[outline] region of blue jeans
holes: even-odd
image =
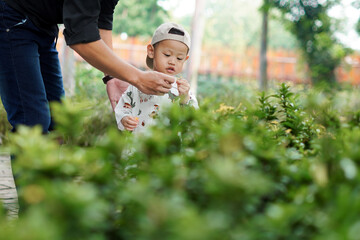
[[[44,133],[53,129],[53,123],[48,102],[55,101],[60,101],[64,95],[64,91],[58,53],[56,49],[56,38],[40,31],[27,17],[16,11],[4,2],[0,0],[0,93],[1,99],[7,113],[8,120],[15,131],[18,125],[23,125],[30,126],[41,125]]]

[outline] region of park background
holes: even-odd
[[[311,83],[311,76],[305,54],[307,51],[303,45],[312,42],[317,42],[317,48],[327,47],[327,51],[318,50],[319,58],[333,58],[334,66],[323,66],[329,67],[329,71],[334,71],[337,82],[359,85],[360,73],[360,60],[357,43],[360,39],[356,32],[357,26],[357,6],[355,1],[348,0],[338,1],[329,1],[329,7],[317,8],[316,16],[311,16],[313,22],[305,23],[306,19],[295,21],[288,20],[298,17],[296,0],[291,6],[282,6],[272,7],[266,19],[266,30],[263,24],[263,13],[261,7],[266,1],[231,1],[224,3],[217,1],[191,1],[155,1],[140,4],[136,1],[127,1],[127,3],[120,3],[115,12],[114,39],[114,50],[120,57],[139,68],[148,70],[145,63],[146,46],[151,40],[151,36],[156,27],[163,22],[172,21],[182,24],[193,35],[194,49],[183,76],[206,75],[209,81],[216,79],[243,81],[259,82],[261,77],[260,65],[262,56],[260,52],[262,47],[261,38],[266,34],[266,42],[267,78],[269,82],[276,82]],[[71,59],[73,53],[65,47],[64,41],[61,37],[58,46],[63,65],[73,63]],[[68,90],[73,93],[74,79],[73,65],[64,68],[65,83],[69,82]],[[292,24],[303,23],[308,29],[309,35],[313,34],[313,40],[310,36],[302,37],[293,33]],[[326,26],[322,26],[316,30],[309,31],[322,21],[329,21]],[[329,19],[320,19],[323,11],[328,13]],[[197,86],[196,80],[192,79],[193,88]],[[79,62],[80,58],[76,56],[75,60]],[[333,81],[328,77],[327,81]]]
[[[50,104],[58,127],[49,135],[42,135],[40,128],[20,128],[17,133],[11,133],[4,109],[0,109],[0,152],[16,156],[13,166],[16,174],[19,199],[21,208],[19,217],[12,215],[14,203],[4,198],[4,209],[0,213],[0,239],[12,240],[85,239],[243,239],[321,239],[358,240],[360,235],[360,172],[360,120],[358,35],[360,2],[356,0],[264,0],[260,1],[234,0],[227,1],[211,0],[182,1],[156,0],[147,1],[129,0],[119,1],[114,18],[114,49],[120,56],[136,66],[145,70],[145,48],[157,26],[165,21],[179,22],[192,34],[193,48],[184,74],[196,91],[201,109],[184,108],[174,104],[147,134],[140,136],[118,131],[102,80],[103,74],[83,61],[68,48],[60,37],[58,44],[67,96],[61,104]],[[130,148],[135,154],[126,154]],[[1,184],[2,190],[9,186]]]

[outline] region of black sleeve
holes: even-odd
[[[63,19],[65,27],[64,34],[66,42],[69,45],[80,43],[86,43],[96,41],[100,39],[99,28],[110,29],[112,28],[112,17],[117,0],[64,0],[63,11]]]
[[[98,27],[101,29],[112,30],[113,22],[113,16],[115,7],[118,2],[118,0],[103,0],[101,3],[101,10],[99,18]]]

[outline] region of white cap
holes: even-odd
[[[174,40],[179,41],[183,43],[190,49],[191,42],[189,33],[181,26],[175,23],[164,23],[159,26],[154,33],[152,39],[151,44],[154,45],[159,42],[165,40]],[[153,59],[147,56],[146,59],[146,63],[149,68],[153,69]]]

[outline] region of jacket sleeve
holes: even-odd
[[[131,99],[133,99],[134,91],[135,90],[133,86],[131,84],[126,91],[123,94],[115,108],[115,116],[118,128],[120,129],[118,130],[124,131],[125,129],[121,121],[125,116],[132,116],[132,108],[131,103],[132,103]]]
[[[64,0],[63,11],[63,20],[65,27],[64,34],[66,42],[69,45],[80,43],[86,43],[95,41],[100,40],[99,28],[112,30],[113,15],[114,9],[118,1],[116,0]]]

